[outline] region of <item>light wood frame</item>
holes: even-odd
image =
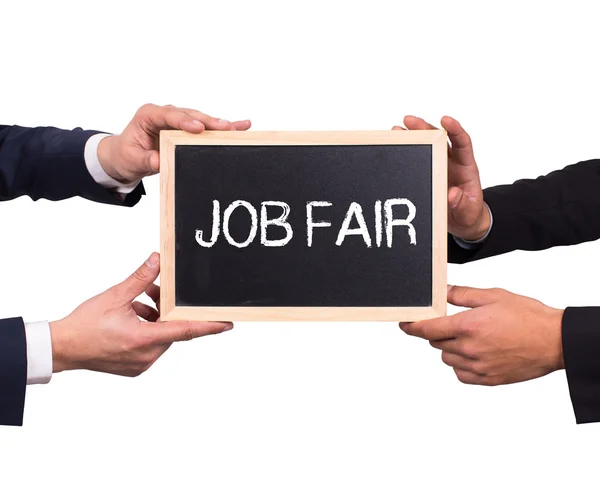
[[[404,131],[386,131],[293,132],[221,131],[207,131],[197,135],[179,131],[160,131],[161,218],[161,320],[260,321],[324,321],[328,320],[347,321],[412,321],[446,315],[447,271],[447,133],[442,130]],[[175,203],[175,182],[174,177],[175,147],[179,145],[387,145],[391,144],[425,144],[432,147],[432,305],[427,307],[239,307],[175,306]]]

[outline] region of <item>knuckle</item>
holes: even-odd
[[[461,288],[457,288],[459,298],[462,300],[466,299],[471,291],[472,290],[468,287],[459,287]]]
[[[189,341],[193,339],[194,339],[194,333],[190,327],[186,327],[186,328],[182,330],[181,336],[181,340],[184,341]]]
[[[416,335],[428,340],[430,340],[431,336],[431,331],[428,326],[429,325],[423,324],[422,324],[417,328],[418,330],[417,332],[416,330]]]
[[[154,360],[153,356],[151,353],[147,352],[147,353],[142,354],[139,359],[139,363],[140,363],[142,367],[146,369],[150,367]]]
[[[489,370],[487,362],[483,361],[475,361],[471,364],[471,368],[474,373],[484,376],[487,376],[487,374]]]
[[[449,366],[453,366],[451,364],[451,359],[450,354],[446,352],[442,352],[441,357],[443,363]]]
[[[457,322],[457,331],[459,335],[468,336],[472,335],[474,329],[472,323],[468,320],[460,318],[459,318]]]
[[[458,371],[455,368],[455,374],[457,378],[460,382],[464,384],[468,384],[469,382],[469,381],[465,373]]]
[[[151,111],[157,107],[155,104],[150,103],[146,103],[138,109],[137,114],[142,115],[142,116],[147,114]]]
[[[136,281],[141,283],[146,281],[147,272],[145,266],[143,266],[135,271],[132,275],[132,278]]]
[[[459,350],[461,355],[465,357],[473,359],[474,358],[478,357],[480,354],[479,350],[477,346],[471,342],[466,342],[459,345]]]
[[[502,382],[501,381],[495,378],[485,377],[483,379],[482,377],[481,385],[486,386],[496,386],[500,384]]]
[[[128,351],[136,351],[149,346],[152,345],[153,341],[148,333],[141,331],[131,335],[126,345]],[[140,358],[144,357],[142,355]]]

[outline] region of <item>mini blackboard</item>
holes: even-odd
[[[431,131],[315,132],[206,132],[194,135],[178,131],[161,131],[161,319],[166,320],[380,320],[409,321],[445,314],[447,217],[446,132]]]

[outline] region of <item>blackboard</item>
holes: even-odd
[[[273,132],[206,132],[198,136],[172,131],[161,132],[162,248],[162,319],[256,320],[408,320],[445,313],[446,209],[446,159],[445,131],[421,131],[297,133]]]

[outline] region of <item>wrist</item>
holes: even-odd
[[[120,136],[116,135],[112,135],[102,139],[98,145],[97,154],[99,164],[108,176],[120,183],[128,184],[133,182],[135,180],[130,180],[120,173],[114,164],[114,160],[118,159],[118,145]]]
[[[550,308],[551,314],[552,327],[554,328],[553,333],[555,337],[550,350],[550,358],[549,356],[550,366],[552,371],[565,369],[564,357],[562,339],[562,324],[564,313],[563,309]]]
[[[66,323],[66,319],[63,319],[49,323],[51,336],[53,373],[69,370],[76,369],[76,365],[74,363],[69,357],[70,338],[68,330],[68,326]]]

